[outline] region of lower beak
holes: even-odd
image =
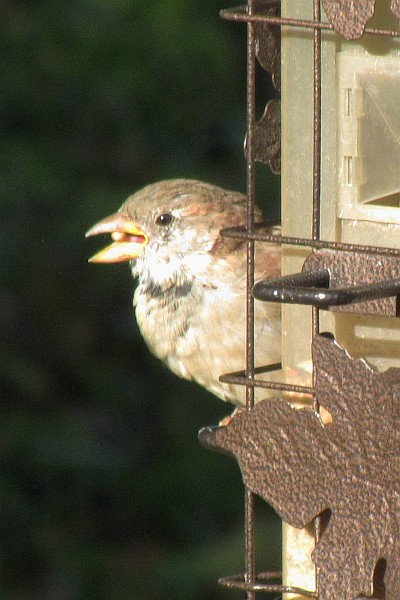
[[[104,219],[95,225],[86,233],[86,237],[92,236],[105,233],[110,233],[114,242],[90,258],[88,262],[103,263],[114,263],[133,260],[139,257],[142,253],[149,240],[147,234],[143,231],[139,225],[131,220],[128,215],[121,213],[117,213]]]

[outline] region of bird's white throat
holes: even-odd
[[[190,254],[183,255],[173,254],[165,255],[160,258],[160,252],[146,252],[146,256],[140,258],[132,264],[132,274],[139,279],[139,287],[146,286],[150,279],[153,284],[161,289],[166,289],[172,286],[180,286],[200,278],[210,268],[211,258],[208,253]]]

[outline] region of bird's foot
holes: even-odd
[[[240,407],[236,407],[233,412],[229,415],[228,415],[221,420],[219,422],[219,426],[222,427],[229,425],[232,420],[238,413],[243,412],[243,409]]]

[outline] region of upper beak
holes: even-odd
[[[144,247],[146,246],[149,240],[148,236],[137,223],[133,222],[128,215],[120,212],[107,217],[95,225],[87,231],[86,237],[92,236],[105,233],[110,233],[114,242],[90,258],[88,262],[107,263],[113,263],[126,261],[135,259],[141,255]]]

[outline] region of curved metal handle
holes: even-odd
[[[357,286],[347,287],[330,288],[330,275],[328,270],[322,269],[317,271],[308,271],[279,278],[264,280],[254,285],[253,290],[254,297],[259,300],[280,303],[289,303],[311,305],[324,309],[334,306],[346,305],[364,301],[400,295],[400,278]]]

